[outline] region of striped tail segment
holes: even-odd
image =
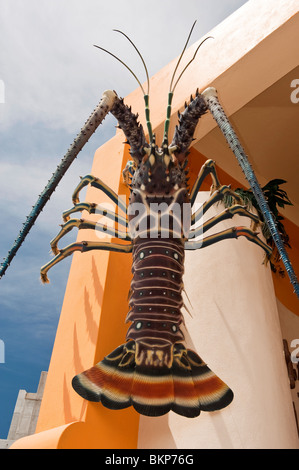
[[[73,387],[78,394],[89,401],[100,402],[107,408],[115,410],[122,409],[133,406],[138,413],[148,416],[162,416],[171,410],[180,415],[187,417],[198,417],[201,411],[216,411],[229,405],[233,398],[233,393],[230,389],[220,378],[216,376],[195,352],[186,348],[181,342],[173,345],[158,345],[154,346],[141,342],[132,340],[120,346],[96,365],[74,377],[72,383]]]

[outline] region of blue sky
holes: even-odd
[[[108,1],[94,0],[0,0],[0,82],[4,87],[4,104],[0,94],[0,261],[5,258],[33,205],[83,124],[96,105],[105,89],[115,89],[120,96],[125,96],[137,87],[135,81],[119,63],[92,46],[97,44],[107,48],[125,60],[144,81],[143,71],[138,57],[125,39],[111,30],[120,29],[130,36],[142,53],[151,76],[180,53],[193,21],[198,19],[191,42],[196,41],[246,2],[245,0],[126,0],[114,0]],[[68,275],[71,259],[67,259],[55,267],[51,273],[51,285],[42,285],[39,279],[39,268],[51,258],[49,242],[58,232],[62,211],[71,207],[71,194],[81,175],[89,174],[95,150],[114,135],[116,122],[109,116],[87,144],[60,183],[0,282],[0,337],[5,347],[5,362],[0,364],[0,438],[6,438],[19,389],[36,392],[41,371],[48,368]]]

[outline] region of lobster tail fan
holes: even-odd
[[[173,411],[180,415],[192,418],[199,416],[201,410],[199,406],[199,401],[197,397],[192,375],[192,370],[188,360],[187,360],[185,352],[186,350],[182,344],[178,344],[175,346],[173,366],[172,366],[174,386],[174,402],[172,407]]]
[[[233,400],[233,393],[225,383],[213,373],[195,352],[186,349],[183,344],[167,345],[164,350],[159,347],[151,347],[132,341],[120,346],[102,361],[90,369],[74,377],[72,384],[77,393],[89,401],[101,401],[105,407],[116,410],[125,408],[132,405],[138,413],[148,416],[161,416],[172,410],[177,414],[187,417],[197,417],[201,411],[214,411],[225,407]]]
[[[131,348],[129,343],[120,346],[96,365],[85,371],[75,376],[72,381],[72,385],[75,391],[87,401],[102,402],[105,407],[116,410],[129,407],[131,404],[130,398],[135,364],[132,360],[134,353]]]
[[[185,348],[183,344],[177,344],[175,347],[172,371],[174,383],[174,395],[175,399],[172,408],[173,411],[181,415],[189,417],[195,417],[199,415],[201,411],[215,411],[226,407],[233,399],[233,393],[229,387],[220,379],[194,351]]]
[[[187,350],[187,355],[190,366],[191,366],[193,382],[195,387],[195,393],[199,400],[199,406],[202,411],[216,411],[224,408],[232,402],[234,396],[232,391],[204,362],[193,350]]]
[[[174,396],[173,378],[170,370],[166,366],[162,367],[149,366],[145,368],[141,366],[136,366],[133,383],[132,394],[132,405],[138,413],[147,416],[161,416],[168,413],[172,408]]]

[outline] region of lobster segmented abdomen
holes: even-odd
[[[127,333],[127,339],[133,339],[137,342],[144,342],[154,347],[171,345],[184,339],[180,326],[182,319],[181,309],[183,304],[182,295],[183,282],[182,284],[184,253],[183,243],[179,240],[159,239],[138,239],[133,250],[133,264],[132,268],[133,276],[131,287],[131,295],[129,303],[131,307],[129,318],[132,324]]]

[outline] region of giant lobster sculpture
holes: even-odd
[[[149,142],[146,140],[144,130],[131,110],[113,91],[105,91],[101,104],[103,118],[109,111],[115,117],[129,144],[132,160],[126,168],[124,174],[130,187],[130,197],[128,206],[100,179],[91,175],[82,178],[73,195],[74,207],[64,213],[65,224],[51,245],[56,257],[41,269],[42,282],[48,282],[47,273],[51,267],[76,251],[107,250],[123,253],[132,253],[132,278],[127,319],[130,324],[126,337],[126,341],[97,364],[75,376],[72,382],[73,388],[85,399],[98,402],[111,409],[122,409],[132,405],[141,415],[160,416],[171,410],[186,417],[196,417],[203,411],[218,410],[228,405],[233,399],[233,392],[207,365],[195,352],[185,347],[182,326],[184,250],[196,250],[225,239],[243,236],[261,247],[269,257],[272,250],[257,235],[255,231],[247,227],[234,227],[209,236],[204,234],[219,222],[237,214],[250,218],[256,226],[260,219],[244,207],[239,196],[228,187],[219,182],[213,160],[209,160],[203,165],[193,187],[189,188],[186,168],[188,153],[198,121],[207,110],[207,98],[197,92],[180,116],[171,144],[167,139],[173,92],[178,80],[173,87],[173,74],[169,95],[164,136],[160,148],[156,143],[149,118],[148,93],[144,93]],[[82,219],[69,219],[72,213],[85,210],[93,214],[96,209],[95,204],[79,201],[79,192],[85,185],[90,185],[104,192],[124,212],[123,216],[117,216],[106,210],[105,214],[118,222],[125,229],[114,234],[128,243],[87,242],[75,242],[63,249],[58,249],[57,244],[60,238],[74,227],[109,231],[106,226]],[[208,220],[198,229],[194,225],[214,203],[223,199],[227,193],[235,199],[235,204]],[[212,189],[210,198],[197,210],[193,210],[196,197],[203,181],[209,174],[212,178]],[[202,231],[203,237],[200,242],[195,239]]]

